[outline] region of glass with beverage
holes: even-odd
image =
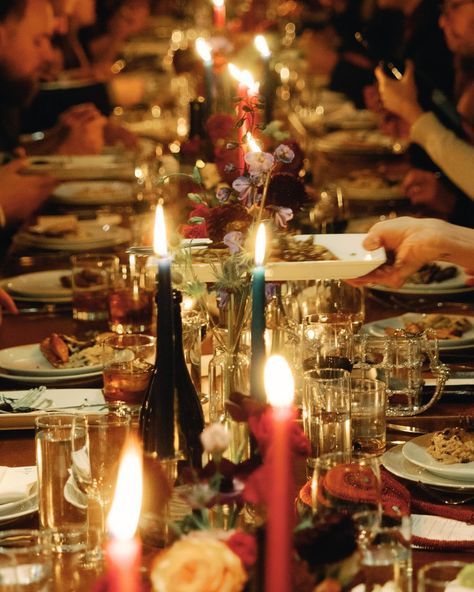
[[[106,400],[113,401],[123,401],[130,404],[142,404],[154,367],[155,349],[155,338],[147,335],[129,334],[108,336],[103,342],[103,371],[104,393]]]
[[[349,315],[342,313],[322,313],[307,315],[303,321],[303,370],[307,371],[319,368],[340,368],[350,372],[352,368],[352,323]]]
[[[199,312],[192,310],[183,310],[181,314],[182,326],[182,334],[183,348],[186,364],[192,380],[198,393],[201,394],[201,330],[203,325],[203,321]]]
[[[112,286],[109,296],[109,328],[116,333],[139,333],[151,330],[154,302],[154,272],[146,264],[146,259],[132,254],[126,264],[120,264],[115,268],[112,282]]]
[[[46,414],[36,418],[36,458],[38,474],[39,518],[41,528],[53,530],[52,538],[54,550],[58,552],[75,552],[85,548],[87,537],[87,501],[78,488],[72,476],[72,443],[75,421],[79,419],[84,420],[83,416],[71,414]]]
[[[370,456],[379,456],[385,451],[386,443],[386,385],[382,381],[365,378],[351,378],[351,414],[352,446],[355,453]]]
[[[311,454],[307,461],[309,469],[313,468],[315,459],[322,454],[338,452],[351,453],[351,411],[350,374],[347,370],[329,368],[305,371],[303,382],[303,424],[304,430],[311,443]]]
[[[72,271],[73,313],[73,319],[84,321],[100,321],[105,320],[109,317],[108,304],[108,298],[111,287],[112,276],[119,262],[118,257],[113,255],[76,255],[71,257]]]

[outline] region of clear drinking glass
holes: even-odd
[[[103,342],[102,358],[103,366],[104,396],[109,401],[123,401],[130,404],[142,404],[154,368],[156,341],[154,337],[146,335],[130,334],[122,335],[118,334],[107,337]]]
[[[48,589],[48,583],[52,575],[52,552],[51,533],[47,531],[17,529],[0,532],[0,592],[43,592]]]
[[[340,368],[351,371],[352,367],[352,326],[350,317],[342,313],[325,313],[323,314],[312,314],[305,317],[303,321],[303,370],[308,370],[327,367]]]
[[[199,395],[201,395],[201,331],[203,324],[202,316],[198,311],[192,310],[182,310],[181,316],[182,324],[183,349],[186,363],[192,380]]]
[[[114,270],[111,289],[109,296],[109,328],[116,333],[140,333],[151,330],[152,323],[154,302],[154,288],[155,284],[154,273],[146,266],[147,257],[137,257],[131,254],[127,263],[118,265]]]
[[[88,509],[88,538],[86,558],[86,563],[93,563],[102,559],[101,547],[105,533],[105,518],[112,500],[118,471],[121,451],[130,430],[131,422],[131,414],[129,408],[124,405],[112,404],[105,408],[103,412],[97,414],[79,417],[75,420],[71,436],[72,450],[72,477],[77,488],[86,498]]]
[[[350,453],[352,447],[351,442],[351,409],[350,374],[345,370],[328,368],[308,371],[304,373],[303,386],[303,427],[311,445],[311,455],[307,460],[308,468],[313,469],[316,458],[323,454],[340,452],[345,453]]]
[[[356,454],[377,456],[384,453],[386,445],[386,392],[385,383],[377,380],[360,378],[351,378],[351,420],[352,448]]]
[[[449,592],[451,587],[454,591],[461,589],[461,585],[457,582],[457,578],[461,570],[468,564],[461,561],[437,561],[423,566],[418,572],[417,588],[419,592]]]
[[[71,257],[72,271],[73,313],[73,319],[84,321],[97,321],[106,320],[109,314],[108,307],[108,298],[112,283],[113,274],[119,262],[118,256],[110,255],[76,255]]]
[[[76,436],[74,428],[76,421],[86,421],[84,416],[69,414],[44,414],[36,418],[36,458],[38,474],[39,519],[41,528],[54,531],[52,536],[55,550],[59,552],[72,552],[79,551],[85,548],[87,536],[87,521],[85,500],[79,491],[72,475],[72,459],[73,441]]]
[[[312,507],[314,512],[321,515],[335,513],[347,513],[353,518],[358,532],[359,545],[363,545],[372,540],[380,527],[381,519],[381,482],[379,459],[353,456],[348,452],[338,452],[321,455],[315,462],[312,477]]]

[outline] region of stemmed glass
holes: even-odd
[[[131,422],[131,413],[128,407],[120,404],[109,404],[104,412],[92,415],[76,417],[72,432],[72,476],[78,499],[87,495],[88,521],[88,548],[83,561],[84,566],[93,566],[102,560],[102,553],[101,548],[105,532],[105,517],[111,503],[115,486],[122,447],[129,433]]]
[[[312,507],[315,514],[324,515],[338,513],[344,513],[352,516],[358,533],[358,542],[362,547],[370,542],[375,536],[381,524],[381,485],[380,466],[377,458],[358,457],[345,452],[338,452],[321,455],[315,462],[312,480]]]

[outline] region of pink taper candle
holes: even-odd
[[[285,359],[280,356],[271,356],[265,366],[264,381],[268,401],[271,405],[272,431],[271,449],[269,458],[271,474],[269,486],[267,516],[265,570],[265,592],[292,592],[292,565],[294,514],[293,499],[294,491],[292,473],[291,428],[295,418],[293,405],[294,391],[294,383],[291,371]]]
[[[225,0],[213,0],[214,25],[216,29],[221,30],[225,28],[226,22],[226,13]]]
[[[115,494],[111,509],[107,519],[107,526],[110,538],[106,546],[106,557],[109,592],[139,592],[141,588],[140,582],[141,544],[135,533],[137,528],[142,502],[142,454],[141,447],[136,439],[131,437],[125,446],[119,469]]]

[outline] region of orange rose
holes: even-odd
[[[246,573],[238,556],[232,552],[226,544],[210,537],[205,539],[200,538],[185,538],[178,541],[158,556],[153,563],[151,571],[151,579],[154,592],[240,592],[243,588],[247,579]]]

